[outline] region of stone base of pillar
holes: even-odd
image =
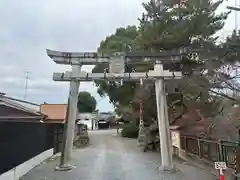
[[[74,147],[77,148],[83,148],[89,145],[90,144],[89,140],[90,141],[88,136],[79,136],[78,138],[74,143]]]
[[[75,148],[82,148],[88,146],[89,144],[90,138],[89,140],[88,131],[86,130],[82,130],[80,134],[73,143]]]
[[[160,166],[159,169],[160,171],[169,172],[173,173],[178,171],[178,170],[175,165],[170,166],[172,167],[168,166]]]
[[[69,171],[75,168],[76,168],[76,167],[69,164],[64,164],[66,165],[57,166],[55,169],[55,171]]]

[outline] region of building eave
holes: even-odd
[[[13,108],[17,109],[21,111],[27,112],[35,115],[41,115],[41,113],[25,107],[11,101],[4,98],[2,98],[0,97],[1,102],[0,103],[2,105]]]
[[[4,102],[13,106],[16,108],[20,109],[20,110],[36,114],[38,115],[40,110],[40,105],[38,104],[23,100],[7,96],[6,95],[5,93],[0,93],[0,101]]]
[[[26,116],[16,117],[10,116],[6,116],[4,117],[0,117],[0,122],[6,122],[11,123],[15,122],[26,123],[26,122],[29,123],[44,123],[44,122],[40,116],[29,116],[31,117]]]

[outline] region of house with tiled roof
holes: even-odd
[[[33,157],[47,150],[51,149],[53,154],[60,152],[62,145],[63,140],[63,136],[64,124],[67,119],[66,115],[67,113],[67,104],[38,104],[15,98],[8,96],[4,93],[0,93],[0,141],[1,145],[0,152],[0,175],[8,170],[18,166],[20,164],[27,161]],[[78,132],[76,132],[76,136]],[[78,129],[76,126],[77,131]]]
[[[40,107],[40,112],[44,115],[46,116],[44,120],[44,122],[49,123],[61,123],[61,124],[65,122],[66,118],[67,108],[67,104],[41,104]]]
[[[1,122],[6,121],[30,121],[39,122],[44,119],[44,114],[43,116],[40,112],[40,105],[26,101],[15,98],[10,97],[5,95],[4,93],[0,93],[0,120]]]
[[[0,175],[5,172],[17,167],[21,164],[29,161],[33,158],[43,153],[47,154],[45,157],[53,155],[54,143],[54,135],[53,130],[57,127],[49,123],[45,123],[46,115],[40,112],[40,105],[38,104],[15,98],[8,96],[4,93],[0,93],[0,141],[1,145],[0,152]]]

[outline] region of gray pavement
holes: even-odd
[[[207,173],[196,167],[180,161],[175,160],[175,165],[180,170],[174,173],[159,171],[160,161],[160,154],[158,153],[149,152],[143,153],[137,146],[136,140],[132,139],[122,138],[116,135],[116,130],[102,130],[89,132],[91,145],[83,149],[74,149],[71,164],[77,167],[68,172],[57,172],[53,170],[59,162],[59,156],[53,160],[49,160],[36,167],[23,177],[20,180],[162,180],[202,180],[200,179],[209,180],[217,179],[212,177],[211,173]]]

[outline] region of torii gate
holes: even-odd
[[[80,53],[52,51],[54,50],[47,50],[48,56],[53,59],[54,62],[58,64],[68,65],[72,65],[72,71],[63,73],[53,73],[53,81],[70,81],[69,104],[69,109],[67,125],[66,147],[63,161],[58,168],[60,170],[68,170],[72,167],[66,163],[71,159],[71,153],[73,144],[74,128],[77,111],[77,101],[79,85],[80,81],[107,80],[115,81],[116,80],[132,81],[153,80],[155,81],[156,98],[159,129],[161,156],[161,170],[170,170],[174,169],[172,157],[172,148],[169,125],[164,84],[164,80],[175,79],[179,79],[183,76],[181,72],[171,72],[167,70],[163,70],[163,63],[170,62],[176,62],[181,60],[181,57],[187,53],[186,49],[181,49],[178,51],[168,51],[156,53],[148,52],[130,52],[123,54],[118,54],[118,57],[112,58],[105,56],[101,56],[96,53],[88,52]],[[130,64],[147,64],[151,63],[155,64],[153,71],[143,72],[136,72],[128,73],[124,72],[124,63],[117,64],[120,62],[124,62]],[[110,64],[110,73],[91,73],[81,72],[81,65],[89,65],[104,64],[102,63]],[[131,58],[144,59],[143,61],[132,61]]]

